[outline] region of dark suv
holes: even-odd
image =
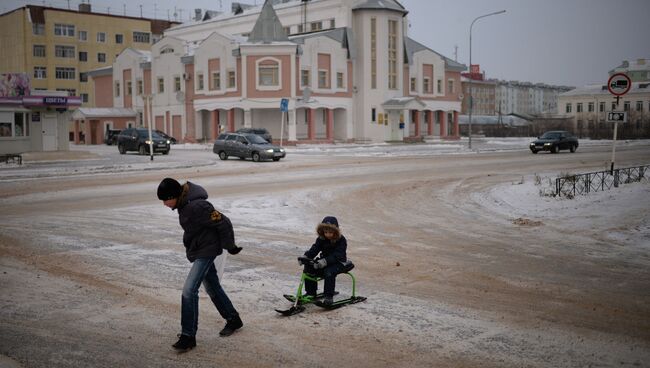
[[[260,136],[267,141],[267,142],[272,143],[272,137],[268,130],[264,128],[241,128],[236,131],[236,133],[245,134],[255,134]]]
[[[149,133],[148,129],[140,128],[129,128],[121,131],[117,138],[117,144],[120,154],[124,154],[129,151],[136,151],[142,155],[149,154]],[[169,153],[170,149],[170,141],[160,136],[153,130],[151,134],[154,153],[161,153],[165,155]]]
[[[276,162],[285,157],[286,153],[283,148],[271,144],[258,135],[252,134],[225,133],[220,135],[214,143],[213,148],[213,152],[218,155],[221,160],[227,160],[229,156],[235,156],[241,159],[251,158],[252,160],[257,162],[264,159],[271,159]]]
[[[573,153],[575,152],[579,145],[578,140],[574,135],[567,131],[548,131],[536,140],[530,143],[529,147],[532,153],[535,154],[540,151],[549,151],[552,153],[556,153],[560,150],[568,150]]]

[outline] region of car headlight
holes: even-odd
[[[148,145],[152,144],[154,143],[150,140],[148,140],[144,142]]]
[[[166,143],[169,144],[172,142],[169,140],[167,140]]]
[[[286,151],[282,148],[280,148],[280,152],[283,153]]]
[[[531,141],[530,146],[535,146],[535,144],[536,143],[532,142]]]
[[[268,153],[272,153],[275,151],[272,149],[268,149],[264,151]]]
[[[544,146],[550,146],[553,144],[551,143],[545,143]]]

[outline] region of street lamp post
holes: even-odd
[[[483,15],[478,17],[473,20],[470,26],[469,37],[469,64],[470,69],[469,86],[469,149],[472,150],[472,116],[473,104],[472,81],[472,28],[474,24],[477,20],[490,16],[501,14],[506,12],[506,10],[499,11]]]

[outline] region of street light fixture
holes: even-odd
[[[470,26],[469,37],[469,64],[470,69],[469,78],[469,149],[472,150],[472,115],[473,105],[472,82],[472,32],[472,28],[475,22],[480,19],[490,16],[501,14],[506,12],[506,10],[499,11],[483,15],[478,17],[473,20]]]

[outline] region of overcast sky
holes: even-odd
[[[475,17],[505,9],[506,13],[481,19],[474,24],[472,35],[472,63],[481,65],[488,78],[537,82],[559,85],[580,86],[592,83],[606,83],[609,71],[624,61],[650,57],[650,1],[645,0],[417,0],[400,0],[409,12],[410,36],[417,41],[450,58],[469,65],[469,27]],[[195,8],[218,10],[230,10],[231,0],[90,0],[94,11],[118,14],[140,16],[140,4],[144,17],[154,17],[174,19],[174,13],[186,21]],[[0,12],[5,12],[29,3],[50,6],[76,9],[81,0],[0,0]],[[263,4],[262,0],[241,0],[240,2]]]

